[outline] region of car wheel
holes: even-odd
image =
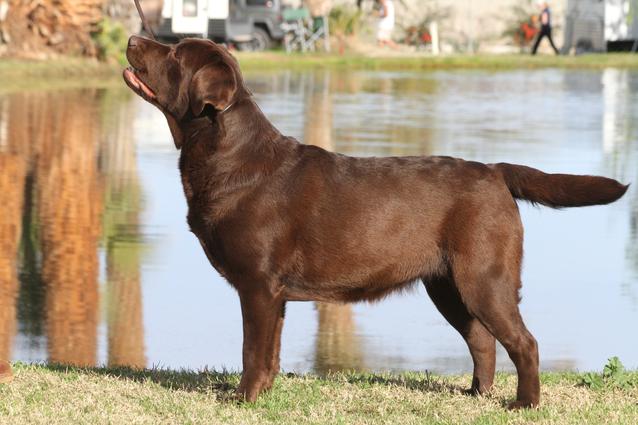
[[[253,30],[253,38],[252,43],[254,51],[262,51],[270,49],[272,46],[272,41],[267,31],[259,27],[255,27]]]

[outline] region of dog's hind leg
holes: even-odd
[[[504,188],[495,186],[488,181],[488,188],[477,189],[470,197],[456,207],[446,223],[444,243],[451,282],[455,287],[468,313],[479,321],[503,346],[516,367],[518,378],[517,397],[509,408],[532,407],[538,405],[540,397],[539,364],[537,343],[524,324],[518,308],[523,245],[523,230],[517,206],[513,200],[504,192]]]
[[[275,375],[278,369],[281,331],[283,324],[283,317],[284,301],[279,297],[273,295],[265,289],[253,289],[245,292],[239,291],[242,311],[244,337],[243,348],[243,373],[237,392],[239,397],[248,401],[254,401],[262,391],[271,387]]]
[[[438,310],[453,327],[461,334],[468,346],[474,365],[473,378],[469,392],[473,394],[482,394],[489,391],[493,384],[495,369],[495,339],[489,331],[483,326],[481,322],[469,313],[451,279],[436,278],[424,281],[427,292]]]
[[[459,277],[455,276],[459,293],[470,314],[479,319],[486,329],[503,345],[516,368],[518,377],[517,400],[509,404],[510,409],[525,407],[533,407],[538,405],[540,396],[539,365],[537,342],[527,329],[522,319],[518,306],[518,278],[506,279],[504,275],[499,276],[486,273],[481,275]]]

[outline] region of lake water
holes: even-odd
[[[241,316],[237,294],[211,267],[185,222],[186,207],[177,170],[177,156],[163,115],[124,88],[120,87],[0,93],[0,358],[32,362],[47,361],[77,364],[241,369]],[[627,367],[638,368],[638,197],[635,184],[638,173],[638,74],[624,70],[584,71],[547,69],[512,71],[404,72],[332,71],[249,73],[245,76],[263,110],[283,133],[325,148],[352,155],[451,155],[484,162],[506,161],[538,167],[546,171],[606,175],[635,185],[614,205],[557,211],[521,204],[526,239],[521,310],[526,323],[538,341],[543,370],[599,370],[610,356],[619,356]],[[282,344],[282,368],[286,371],[325,373],[330,370],[427,370],[446,373],[471,372],[472,364],[464,342],[436,311],[420,284],[412,291],[375,304],[335,305],[289,302]],[[505,352],[499,348],[498,369],[513,369]]]

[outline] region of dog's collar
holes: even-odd
[[[233,102],[228,105],[222,110],[218,112],[218,114],[222,114],[230,109],[236,102]]]

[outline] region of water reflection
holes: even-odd
[[[33,121],[25,123],[28,127],[28,140],[38,140],[36,164],[38,219],[42,258],[42,280],[45,285],[47,343],[48,357],[51,362],[84,365],[96,365],[98,309],[98,259],[97,250],[101,227],[101,215],[103,204],[103,182],[97,168],[98,152],[98,121],[86,118],[97,115],[96,105],[84,100],[96,97],[94,91],[86,90],[64,96],[44,95],[28,95],[23,98]]]
[[[603,95],[603,147],[606,165],[610,173],[627,182],[635,182],[638,177],[638,154],[635,147],[637,130],[635,120],[626,118],[638,115],[635,98],[635,94],[638,89],[638,78],[635,73],[620,69],[606,69],[601,76]],[[626,278],[623,284],[623,291],[626,297],[631,298],[634,310],[638,308],[638,192],[630,191],[628,195],[630,199],[629,235],[626,245],[626,256],[631,267],[631,275]]]
[[[131,129],[126,126],[135,112],[133,103],[127,100],[128,96],[120,92],[105,93],[102,102],[106,122],[102,131],[103,147],[103,168],[107,177],[105,200],[107,207],[104,213],[104,242],[106,254],[106,304],[108,347],[107,363],[111,366],[120,365],[142,368],[146,366],[144,347],[144,335],[140,267],[142,252],[140,233],[141,189],[139,183],[135,146]]]
[[[24,188],[22,222],[22,234],[19,257],[20,264],[19,273],[20,288],[17,311],[21,334],[28,337],[30,348],[37,350],[42,342],[45,307],[44,287],[41,274],[41,259],[39,247],[39,238],[34,195],[35,186],[33,172],[24,177]],[[18,185],[21,180],[15,180]]]
[[[18,183],[24,181],[25,170],[26,166],[16,146],[0,145],[0,171],[0,203],[3,207],[3,212],[0,216],[0,359],[6,359],[11,357],[11,349],[16,331],[16,303],[18,288],[18,270],[17,266],[19,241],[21,233],[23,186]],[[8,113],[7,102],[0,100],[0,122],[4,122]]]
[[[316,334],[314,370],[319,373],[349,369],[364,369],[360,340],[356,334],[352,306],[347,304],[316,303],[318,329]],[[319,146],[330,151],[334,150],[332,131],[333,131],[333,97],[330,88],[331,74],[327,73],[310,74],[305,80],[302,87],[305,104],[304,135],[303,139],[305,143]]]
[[[365,370],[365,355],[362,345],[362,339],[357,333],[352,306],[341,304],[316,303],[318,329],[316,334],[314,362],[313,369],[316,373],[325,374],[331,371],[356,370]]]
[[[0,94],[0,204],[5,207],[0,217],[0,358],[85,364],[185,367],[241,368],[241,316],[236,294],[211,268],[184,222],[185,204],[176,168],[176,155],[163,116],[124,88]],[[261,107],[283,133],[326,149],[356,155],[412,155],[447,154],[487,162],[520,162],[552,171],[609,175],[624,181],[637,180],[638,73],[612,69],[601,72],[552,70],[503,72],[297,72],[249,73],[245,76]],[[542,369],[599,368],[610,355],[618,355],[629,367],[638,367],[638,343],[626,340],[626,324],[638,321],[638,196],[633,186],[626,198],[610,206],[556,213],[520,205],[526,229],[523,314],[540,343]],[[282,367],[287,370],[326,372],[341,369],[471,371],[471,361],[461,337],[439,316],[420,284],[409,295],[392,297],[378,304],[343,305],[316,303],[290,303],[283,338]],[[498,368],[512,368],[506,354],[498,350]]]
[[[122,223],[127,229],[139,210],[139,188],[120,182],[135,174],[134,146],[130,136],[131,116],[130,96],[121,90],[119,99],[109,108],[108,96],[103,90],[84,89],[62,92],[16,93],[2,97],[0,147],[2,202],[9,213],[1,215],[2,255],[1,274],[0,358],[10,358],[17,320],[29,351],[34,352],[34,359],[42,359],[42,336],[46,337],[46,359],[51,362],[81,365],[97,365],[100,305],[99,272],[99,248],[104,222],[107,250],[108,298],[114,308],[108,310],[109,327],[121,327],[109,336],[109,362],[144,366],[141,301],[139,286],[139,262],[128,247],[118,245],[118,232]],[[128,198],[125,209],[129,216],[122,217],[113,212],[112,205],[122,205],[122,198]],[[20,281],[18,297],[18,269]]]

